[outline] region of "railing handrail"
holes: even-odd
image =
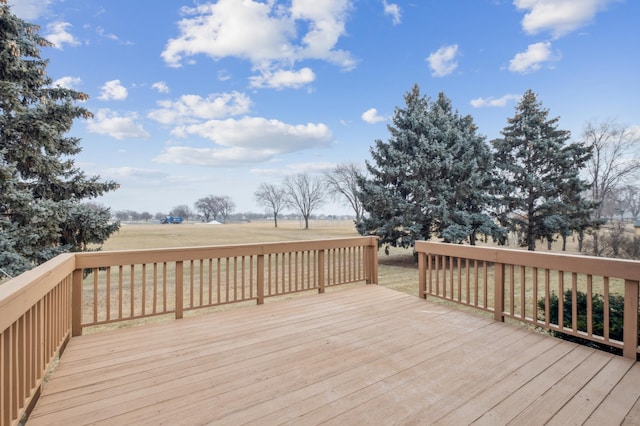
[[[627,280],[640,280],[640,261],[597,257],[574,254],[537,252],[522,250],[482,246],[468,246],[437,242],[417,241],[414,246],[417,253],[436,253],[440,255],[471,258],[478,260],[497,263],[516,264],[524,266],[560,270],[571,272],[595,275],[602,275],[603,271],[615,269],[615,273],[608,275]]]
[[[64,253],[20,275],[13,278],[0,286],[0,331],[4,330],[12,324],[32,306],[44,297],[55,286],[65,277],[71,274],[75,268],[75,253]]]
[[[75,253],[76,269],[112,266],[133,263],[146,263],[174,261],[178,260],[187,261],[202,258],[203,255],[213,258],[272,254],[293,251],[298,247],[303,250],[312,247],[316,250],[322,250],[332,248],[344,248],[357,246],[368,240],[370,245],[378,243],[376,237],[354,237],[350,238],[342,238],[315,240],[291,241],[260,243],[182,247],[151,249],[121,250]]]

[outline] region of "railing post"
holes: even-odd
[[[625,280],[624,308],[623,331],[623,357],[636,360],[638,344],[638,318],[639,300],[638,301],[639,281]]]
[[[372,241],[372,253],[373,257],[372,261],[373,275],[374,279],[372,283],[377,284],[379,283],[378,272],[378,238],[373,238]]]
[[[427,298],[426,293],[426,264],[427,254],[423,252],[419,252],[418,255],[419,282],[419,297],[425,299]]]
[[[365,253],[364,257],[365,265],[365,283],[369,285],[372,281],[372,260],[371,247],[370,243],[365,246]]]
[[[72,276],[72,294],[71,298],[72,326],[72,336],[78,336],[82,335],[82,322],[83,298],[82,293],[83,269],[74,269]]]
[[[367,274],[366,280],[366,284],[378,284],[378,245],[377,238],[371,236],[369,243],[366,247],[365,261],[367,262],[366,266]]]
[[[505,265],[501,263],[494,263],[494,280],[495,278],[494,287],[494,320],[504,322],[504,293],[505,271]]]
[[[183,318],[183,269],[183,261],[176,261],[175,276],[175,318],[179,319]]]
[[[317,269],[318,283],[318,293],[325,293],[325,267],[324,256],[325,252],[323,248],[317,251],[317,265],[318,271]]]
[[[261,254],[257,256],[257,304],[264,304],[264,255]]]

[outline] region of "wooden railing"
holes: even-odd
[[[342,239],[208,247],[64,254],[0,286],[0,426],[15,424],[33,407],[39,395],[45,375],[57,355],[61,355],[70,338],[82,334],[84,327],[134,320],[159,315],[173,314],[177,318],[182,318],[185,311],[249,301],[261,304],[265,298],[309,290],[324,292],[325,288],[355,282],[377,283],[377,239],[372,237]]]
[[[640,262],[614,259],[481,247],[466,246],[420,241],[415,246],[419,262],[419,297],[433,296],[457,303],[492,312],[496,320],[502,321],[506,318],[531,324],[537,327],[591,341],[603,346],[621,349],[623,356],[636,360],[638,353],[638,321]]]
[[[363,238],[208,247],[89,253],[76,254],[76,266],[85,278],[74,282],[74,294],[82,298],[81,311],[74,315],[74,336],[84,327],[167,314],[173,314],[180,319],[185,311],[253,300],[260,304],[268,297],[315,289],[321,292],[327,287],[360,281],[377,282],[377,240],[368,237]]]
[[[44,376],[57,354],[62,352],[71,335],[72,285],[72,276],[75,266],[75,257],[69,253],[58,257],[1,285],[0,290],[0,367],[0,425],[16,424],[24,412],[29,411],[39,395]]]

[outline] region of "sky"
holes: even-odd
[[[394,108],[404,107],[404,96],[417,82],[422,94],[434,99],[443,91],[461,115],[470,115],[487,141],[499,137],[522,94],[530,88],[562,129],[571,131],[573,141],[580,140],[584,123],[611,119],[640,131],[640,24],[640,0],[285,0],[160,1],[156,0],[9,0],[14,14],[41,27],[40,34],[56,45],[42,50],[42,57],[50,60],[47,70],[55,85],[77,89],[91,96],[84,106],[94,114],[93,119],[76,121],[70,135],[81,138],[82,152],[75,157],[76,164],[89,175],[117,181],[121,188],[96,200],[114,211],[127,210],[168,213],[175,206],[194,203],[207,195],[230,196],[239,212],[264,212],[253,195],[261,183],[280,184],[286,176],[299,173],[319,174],[345,162],[364,164],[376,139],[387,141]],[[349,208],[329,201],[316,213],[349,214]]]

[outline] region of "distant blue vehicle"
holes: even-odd
[[[164,224],[179,224],[183,223],[183,218],[181,217],[167,216],[161,220],[161,223]]]

